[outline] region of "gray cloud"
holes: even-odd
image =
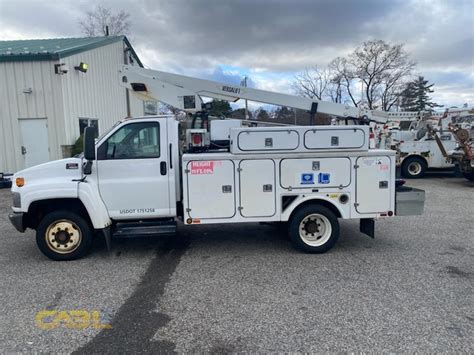
[[[472,0],[434,0],[430,1],[400,0],[311,0],[239,0],[159,0],[146,0],[137,2],[129,0],[106,0],[99,2],[116,10],[123,9],[131,14],[132,32],[129,37],[145,63],[151,67],[194,75],[217,78],[220,70],[222,79],[239,80],[221,72],[220,65],[236,66],[271,73],[290,73],[299,71],[311,65],[324,65],[337,56],[344,55],[365,40],[376,38],[395,43],[403,43],[418,63],[418,70],[431,80],[440,79],[438,90],[444,90],[443,98],[449,97],[449,91],[456,97],[455,82],[445,83],[451,76],[474,99],[472,83],[474,50],[474,6]],[[17,33],[23,36],[77,36],[81,33],[77,21],[81,13],[93,8],[97,1],[88,0],[52,2],[20,0],[0,0],[0,37]],[[464,80],[459,81],[458,76],[464,76]]]
[[[338,53],[341,48],[349,47],[366,39],[365,34],[358,30],[365,21],[378,18],[393,9],[400,2],[369,0],[356,2],[352,1],[239,1],[224,0],[220,1],[163,1],[157,6],[155,1],[147,1],[142,9],[143,13],[153,14],[148,21],[143,21],[137,24],[139,33],[155,33],[154,37],[144,36],[139,39],[149,43],[158,43],[164,52],[177,56],[185,56],[192,67],[194,59],[201,64],[201,57],[205,56],[210,62],[223,62],[245,66],[251,65],[265,69],[288,70],[300,69],[302,65],[314,64],[314,60],[325,62],[329,55]]]

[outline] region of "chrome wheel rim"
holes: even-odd
[[[49,225],[46,232],[45,237],[46,243],[49,248],[53,251],[60,254],[67,254],[72,252],[78,248],[81,242],[82,238],[82,234],[80,228],[74,223],[68,220],[58,220]]]
[[[421,166],[422,165],[418,162],[411,162],[408,167],[408,171],[409,171],[411,175],[419,175],[422,169]]]
[[[300,223],[299,228],[299,233],[300,237],[305,244],[316,247],[324,245],[330,238],[332,233],[332,228],[331,224],[329,220],[326,216],[319,214],[310,214],[303,219]]]

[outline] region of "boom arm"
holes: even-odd
[[[384,123],[388,121],[388,114],[382,111],[368,110],[335,103],[286,94],[232,85],[170,73],[157,71],[124,64],[119,72],[121,83],[144,100],[157,100],[182,110],[193,113],[202,110],[202,97],[207,97],[230,101],[236,101],[240,99],[281,106],[285,106],[304,110],[314,114],[318,112],[345,118],[351,118]]]

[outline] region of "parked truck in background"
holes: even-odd
[[[430,112],[394,112],[389,114],[391,120],[395,119],[399,116],[405,119],[400,122],[407,123],[406,129],[386,128],[382,131],[380,142],[381,146],[397,151],[397,164],[400,166],[402,175],[407,178],[422,178],[428,169],[442,169],[453,168],[454,164],[446,158],[440,145],[439,142],[440,139],[445,150],[454,150],[457,146],[456,139],[448,128],[448,121],[445,117],[435,116]],[[411,116],[406,117],[407,113]]]

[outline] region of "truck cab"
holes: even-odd
[[[28,228],[39,230],[48,236],[39,241],[39,247],[49,255],[61,259],[82,256],[81,239],[94,230],[109,234],[112,224],[132,220],[172,220],[177,214],[177,202],[180,198],[179,179],[178,127],[179,123],[170,116],[156,116],[122,120],[94,142],[88,142],[95,148],[91,156],[82,156],[47,163],[21,171],[14,176],[12,189],[13,203],[10,219],[20,232]],[[51,218],[44,218],[51,214],[60,222],[46,226]],[[92,140],[93,136],[89,134],[88,139]],[[50,251],[59,255],[51,255]]]

